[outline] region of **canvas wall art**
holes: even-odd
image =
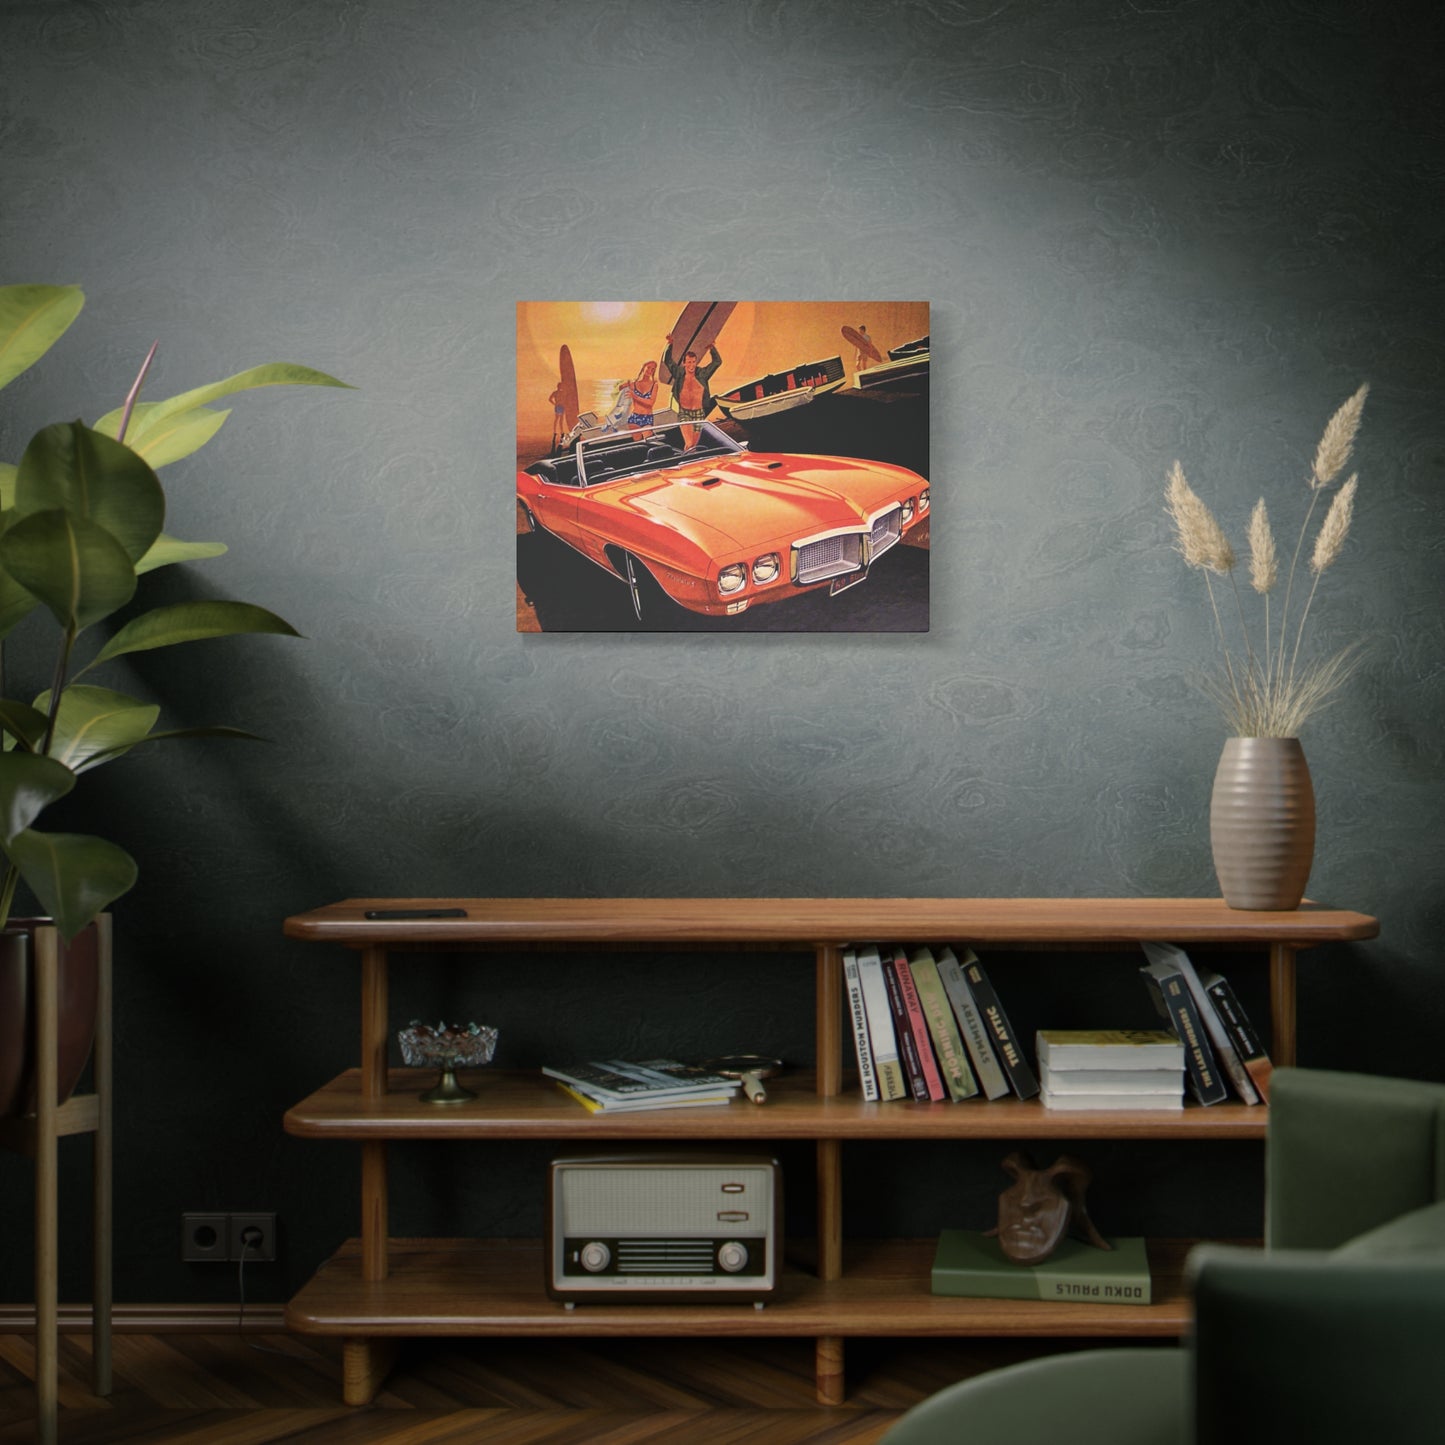
[[[931,492],[929,477],[930,310],[925,302],[536,302],[517,305],[517,627],[520,632],[924,632],[928,629]]]

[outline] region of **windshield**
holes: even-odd
[[[649,428],[580,439],[576,449],[579,483],[586,486],[706,459],[738,456],[745,450],[710,422],[660,424]]]

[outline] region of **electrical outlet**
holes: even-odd
[[[276,1217],[273,1212],[241,1213],[185,1212],[182,1216],[182,1262],[274,1262],[276,1243]],[[247,1239],[247,1231],[256,1230],[260,1236]]]
[[[229,1258],[229,1216],[223,1213],[187,1212],[182,1214],[181,1257],[184,1262],[226,1262]]]
[[[230,1259],[234,1261],[258,1262],[275,1261],[276,1217],[272,1212],[257,1213],[232,1213],[229,1217],[230,1224],[229,1241]],[[253,1230],[259,1232],[260,1238],[247,1234]]]

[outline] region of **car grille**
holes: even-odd
[[[875,558],[897,542],[901,535],[901,506],[893,509],[875,519],[871,528],[871,555]]]
[[[808,584],[858,570],[862,565],[862,549],[863,537],[861,533],[845,533],[827,537],[795,547],[794,577],[798,584]]]

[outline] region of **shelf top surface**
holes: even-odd
[[[389,1070],[386,1092],[375,1097],[363,1093],[360,1071],[352,1068],[289,1110],[283,1123],[288,1134],[315,1139],[563,1138],[579,1144],[602,1139],[696,1139],[937,1138],[1118,1138],[1263,1139],[1267,1127],[1268,1109],[1228,1101],[1206,1108],[1190,1103],[1178,1111],[1057,1112],[1045,1109],[1037,1100],[867,1103],[855,1087],[837,1096],[817,1096],[811,1073],[802,1070],[768,1082],[768,1101],[760,1107],[738,1096],[725,1106],[591,1114],[537,1071],[463,1070],[463,1081],[478,1097],[466,1103],[441,1106],[421,1102],[418,1095],[436,1083],[436,1070]]]
[[[899,942],[1028,943],[1125,943],[1154,940],[1190,943],[1311,945],[1373,938],[1380,932],[1377,918],[1308,901],[1293,911],[1240,911],[1219,899],[1109,898],[377,898],[349,899],[295,915],[284,921],[287,937],[362,947],[375,946],[593,942],[794,944],[803,947],[882,939]],[[462,909],[453,917],[367,918],[369,911]]]

